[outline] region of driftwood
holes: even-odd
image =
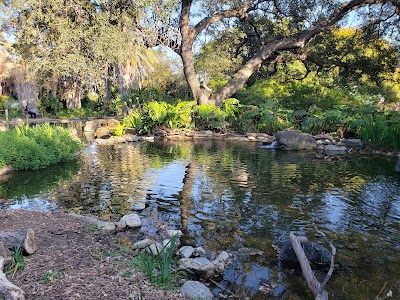
[[[0,299],[3,300],[24,300],[25,298],[25,294],[23,290],[9,281],[3,272],[4,260],[4,258],[0,256]]]
[[[297,237],[292,231],[289,235],[292,245],[300,264],[302,271],[303,275],[305,278],[308,287],[313,294],[316,300],[328,300],[328,293],[323,289],[327,281],[323,284],[322,286],[315,276],[312,270],[309,262],[307,257],[304,252],[303,247],[302,249],[301,243],[308,240],[304,237]],[[334,256],[334,253],[332,253],[332,261]]]
[[[12,250],[19,245],[26,253],[31,254],[35,252],[37,248],[36,245],[35,232],[30,228],[24,229],[19,231],[9,232],[0,232],[0,243],[4,245],[4,248]]]

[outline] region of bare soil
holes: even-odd
[[[180,300],[186,298],[176,291],[167,291],[153,287],[145,275],[134,269],[128,262],[134,257],[135,253],[124,253],[120,249],[125,249],[131,244],[127,234],[122,235],[117,232],[106,233],[97,231],[91,231],[89,225],[86,221],[61,212],[42,212],[19,210],[0,210],[0,231],[14,231],[29,227],[35,231],[38,250],[25,260],[26,265],[24,270],[16,272],[14,276],[7,274],[10,280],[26,292],[27,299],[61,299],[65,300],[86,299],[169,299]]]

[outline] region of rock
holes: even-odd
[[[203,265],[206,265],[211,263],[211,261],[204,257],[199,257],[195,258],[195,261]]]
[[[126,142],[126,138],[117,136],[114,137],[114,142],[117,143],[124,143]]]
[[[328,249],[321,245],[317,243],[311,242],[307,242],[302,244],[305,253],[310,262],[323,265],[329,265],[331,261],[331,254]],[[281,246],[280,251],[280,258],[285,261],[290,262],[299,262],[290,241],[287,241]]]
[[[201,256],[206,254],[206,252],[202,247],[198,247],[194,249],[194,255],[197,256]]]
[[[209,135],[213,135],[213,132],[211,130],[207,130],[203,132],[205,133],[203,134]]]
[[[196,259],[188,258],[183,258],[178,261],[180,268],[184,269],[188,269],[196,272],[207,278],[215,277],[223,272],[228,261],[229,255],[227,252],[222,252],[214,261],[210,262],[202,258],[194,258]]]
[[[117,226],[121,228],[125,227],[134,228],[140,227],[142,226],[142,222],[139,215],[135,214],[130,214],[122,217],[119,222],[116,223]]]
[[[136,201],[132,203],[132,210],[139,211],[141,211],[145,209],[146,205],[146,203],[142,201]]]
[[[102,127],[107,127],[114,128],[119,122],[118,120],[114,119],[97,119],[95,120],[90,120],[86,122],[84,129],[85,132],[95,132],[97,128]]]
[[[154,256],[158,255],[158,254],[163,248],[163,247],[159,242],[155,242],[151,244],[150,243],[149,248],[146,248],[146,250],[148,253],[152,253]]]
[[[214,299],[214,297],[210,290],[203,284],[197,281],[186,281],[181,288],[181,292],[182,294],[190,299],[203,300],[210,300]]]
[[[177,235],[179,237],[181,237],[183,234],[184,233],[180,230],[175,230],[169,229],[168,228],[167,233],[169,236],[170,237],[174,237],[172,236]]]
[[[95,138],[99,138],[104,139],[108,138],[112,135],[110,135],[110,130],[105,127],[100,127],[96,129],[94,134]]]
[[[127,142],[138,142],[139,140],[138,136],[134,135],[128,135],[130,136],[126,136],[125,138]]]
[[[138,139],[138,141],[150,141],[150,142],[154,141],[154,136],[139,136]]]
[[[300,131],[294,130],[286,130],[277,132],[275,136],[278,144],[278,147],[283,150],[310,150],[316,148],[316,141],[312,135],[304,133]]]
[[[397,164],[396,164],[395,168],[395,172],[396,172],[400,173],[400,156],[398,156]]]
[[[179,251],[178,251],[182,258],[187,258],[191,257],[194,251],[194,248],[191,246],[184,246],[180,248]]]
[[[146,239],[139,241],[133,244],[133,246],[132,246],[134,250],[137,249],[142,249],[147,247],[148,246],[149,246],[155,242],[154,240],[150,239]]]
[[[97,225],[98,229],[99,229],[107,231],[111,231],[115,230],[116,226],[114,223],[115,222],[111,222],[100,220],[97,219],[89,216],[80,215],[76,214],[70,214],[73,216],[77,218],[85,220],[92,224],[93,224]]]
[[[113,138],[105,139],[98,138],[100,139],[95,139],[95,142],[99,145],[113,145],[115,142]]]
[[[361,150],[364,146],[364,142],[359,139],[347,139],[344,141],[346,146],[349,148],[351,148],[357,150]]]
[[[171,240],[169,239],[164,239],[162,243],[163,247],[165,247],[165,249],[169,249],[171,245]]]
[[[348,148],[344,145],[340,145],[330,144],[329,145],[325,145],[324,150],[324,152],[328,154],[331,153],[338,154],[342,154],[346,153],[347,149]]]
[[[0,175],[3,175],[8,173],[12,171],[14,169],[9,165],[7,165],[1,168],[0,169]]]

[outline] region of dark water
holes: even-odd
[[[77,163],[72,163],[34,172],[16,172],[0,179],[0,199],[12,199],[2,208],[62,209],[67,211],[97,215],[102,218],[116,220],[122,215],[130,213],[135,205],[144,203],[147,207],[140,213],[149,220],[158,219],[184,232],[184,244],[200,245],[212,250],[229,250],[233,252],[235,260],[226,271],[220,285],[233,291],[242,299],[311,299],[307,291],[300,271],[277,260],[273,246],[287,240],[290,231],[307,235],[311,240],[320,241],[310,223],[314,222],[333,241],[338,251],[334,275],[326,287],[331,299],[386,299],[400,299],[400,176],[392,171],[396,160],[379,157],[343,156],[332,159],[316,159],[315,153],[285,152],[257,148],[255,144],[208,141],[194,143],[163,143],[125,144],[114,146],[88,146]],[[247,248],[264,251],[263,257],[249,257]],[[325,270],[318,270],[317,275],[323,277]]]

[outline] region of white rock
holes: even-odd
[[[194,248],[191,246],[184,246],[180,248],[179,251],[178,251],[182,258],[187,258],[191,257],[194,251]]]
[[[202,247],[198,247],[194,249],[195,255],[201,256],[206,254],[206,252]]]
[[[154,240],[150,239],[145,239],[140,241],[139,241],[133,244],[133,249],[142,249],[147,247],[148,246],[149,246],[155,242]]]
[[[209,261],[211,260],[206,259],[208,258],[202,257],[198,257],[194,259],[195,261],[199,263],[204,265],[212,263]]]
[[[149,248],[146,248],[146,250],[148,253],[152,253],[154,256],[158,255],[158,254],[163,248],[163,247],[159,242],[155,242],[151,244],[150,244]],[[150,247],[150,251],[149,249]]]
[[[210,300],[214,299],[214,297],[210,290],[203,284],[197,281],[186,281],[181,288],[181,293],[187,297],[191,299],[202,300]]]
[[[131,228],[135,228],[143,226],[139,215],[135,214],[130,214],[122,217],[118,223],[123,224],[121,223],[125,222],[126,226]]]
[[[183,234],[181,230],[175,230],[169,229],[168,228],[167,233],[170,236],[168,237],[172,237],[176,235],[179,237],[181,237]]]

